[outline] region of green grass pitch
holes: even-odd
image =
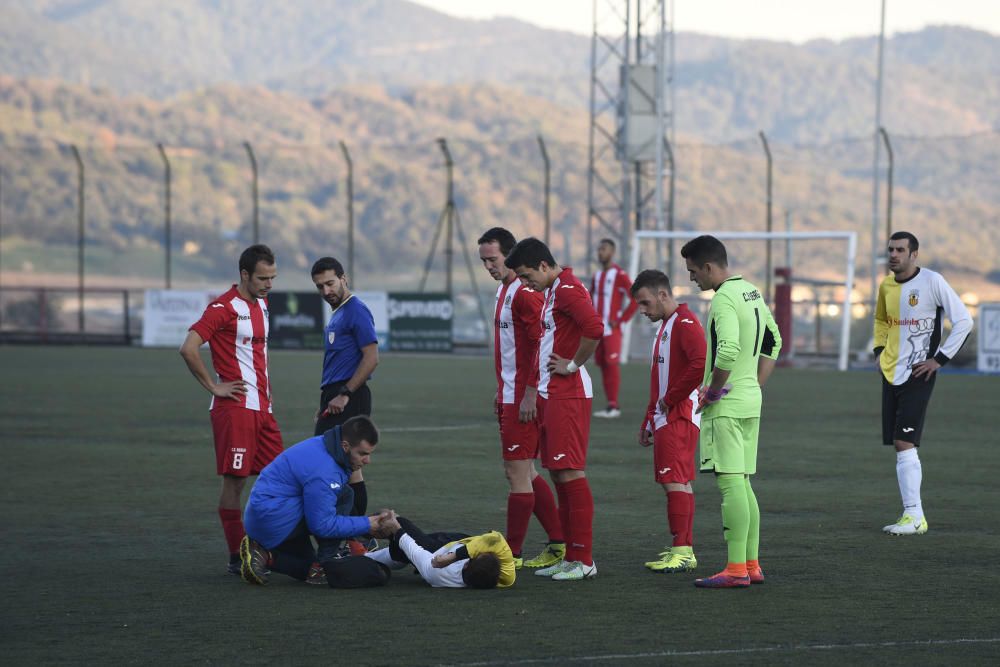
[[[218,491],[207,411],[209,399],[172,350],[0,347],[0,434],[3,454],[0,643],[4,664],[522,664],[908,664],[996,664],[1000,654],[1000,571],[997,567],[1000,378],[948,374],[938,379],[922,450],[928,535],[890,539],[879,530],[900,513],[893,452],[879,444],[879,383],[874,373],[778,370],[766,392],[756,490],[762,507],[762,560],[768,583],[748,590],[697,590],[691,576],[653,575],[641,566],[667,543],[663,493],[652,481],[651,452],[638,446],[635,436],[648,391],[648,370],[637,363],[623,369],[623,419],[592,422],[588,473],[595,498],[595,581],[557,584],[522,571],[514,588],[503,591],[432,590],[403,570],[385,588],[350,591],[309,588],[275,574],[268,588],[252,587],[225,573],[225,546],[215,509]],[[371,508],[391,507],[430,529],[504,530],[506,489],[491,406],[494,374],[487,358],[384,356],[373,383],[374,417],[384,433],[367,472]],[[270,357],[277,416],[288,446],[310,435],[318,390],[320,353],[276,352]],[[725,563],[718,495],[713,479],[702,476],[696,482],[695,544],[702,575],[712,574]],[[533,520],[525,551],[531,556],[545,538]]]

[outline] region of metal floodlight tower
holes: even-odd
[[[643,229],[666,230],[673,227],[673,187],[669,188],[671,200],[665,201],[664,179],[673,176],[672,154],[674,119],[673,83],[674,41],[673,0],[594,0],[591,58],[587,242],[588,269],[592,267],[595,233],[619,239],[620,256],[628,256],[632,231]]]

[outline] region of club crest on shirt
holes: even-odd
[[[328,343],[332,346],[335,340],[335,332],[329,330],[328,335]]]
[[[511,303],[511,297],[509,294],[505,299],[505,305],[510,305]]]
[[[909,294],[908,301],[909,307],[916,307],[919,302],[919,290],[913,290]]]

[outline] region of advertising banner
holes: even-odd
[[[988,373],[1000,373],[1000,303],[981,303],[979,307],[978,350],[978,371]]]
[[[201,290],[178,290],[150,289],[145,291],[143,315],[142,346],[147,347],[179,347],[186,337],[190,326],[200,319],[206,307],[221,292]]]
[[[452,333],[453,305],[449,295],[442,293],[389,293],[387,307],[389,327],[389,349],[393,351],[419,351],[452,352]]]
[[[270,325],[268,343],[271,349],[302,349],[307,348],[318,349],[323,347],[323,333],[328,307],[317,292],[271,292],[268,296],[269,315]]]

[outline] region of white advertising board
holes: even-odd
[[[200,319],[206,307],[220,293],[216,291],[196,290],[172,290],[150,289],[145,292],[143,319],[142,346],[147,347],[179,347],[184,340],[191,325]]]
[[[979,307],[978,338],[978,362],[977,367],[980,372],[1000,374],[1000,303],[981,303]]]

